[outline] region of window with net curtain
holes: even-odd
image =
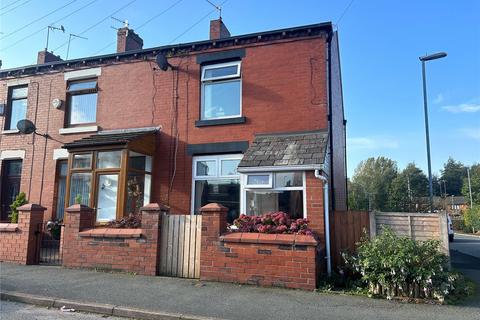
[[[97,85],[97,79],[92,80],[85,80],[69,82],[67,91],[68,95],[68,114],[67,125],[72,126],[92,123],[96,123],[97,101],[98,90]]]
[[[7,119],[5,123],[5,130],[13,130],[17,129],[17,125],[18,121],[22,120],[27,118],[27,106],[28,86],[22,86],[20,87],[14,87],[10,89],[10,95],[9,108],[7,111]]]
[[[271,174],[257,174],[247,175],[246,180],[245,192],[246,210],[246,215],[260,215],[271,212],[283,211],[291,217],[295,219],[304,217],[304,202],[303,197],[304,189],[303,172],[298,171],[296,172],[279,172],[273,173],[273,185],[270,184],[268,177]],[[248,188],[249,183],[255,186],[254,188]],[[261,187],[263,182],[265,187]]]
[[[241,75],[240,71],[241,61],[230,62],[212,65],[207,65],[202,67],[202,95],[201,120],[209,120],[238,117],[241,117]]]

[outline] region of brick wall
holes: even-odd
[[[191,203],[192,158],[185,152],[188,144],[236,141],[252,141],[255,133],[319,130],[327,127],[326,46],[325,35],[305,38],[285,39],[264,43],[260,42],[236,47],[245,47],[246,55],[242,60],[242,115],[246,117],[246,123],[240,124],[203,127],[194,127],[200,115],[200,65],[196,63],[196,53],[168,59],[171,64],[178,67],[178,71],[165,71],[153,70],[156,65],[154,61],[135,60],[97,66],[102,68],[102,73],[98,78],[99,92],[97,110],[97,124],[102,129],[135,128],[149,126],[161,126],[162,130],[157,140],[151,202],[168,203],[174,212],[190,213]],[[29,90],[27,118],[35,122],[39,133],[47,133],[57,141],[33,135],[26,136],[17,134],[0,135],[0,150],[21,149],[27,151],[23,163],[21,190],[26,192],[30,202],[38,203],[46,207],[45,219],[51,219],[54,205],[54,189],[56,164],[53,158],[53,150],[61,147],[62,142],[70,142],[90,134],[78,134],[60,135],[58,130],[64,126],[65,116],[65,104],[59,109],[52,108],[51,101],[56,98],[66,100],[66,83],[62,72],[55,71],[21,78],[29,83]],[[178,147],[175,176],[170,194],[168,190],[173,169],[172,126],[174,85],[178,76]],[[8,87],[17,83],[17,79],[0,80],[0,98],[6,101]],[[5,117],[0,116],[0,127],[4,126]],[[312,71],[315,75],[312,83]]]
[[[200,279],[205,280],[251,284],[265,286],[273,286],[299,289],[312,290],[316,288],[318,272],[317,266],[318,260],[317,242],[312,236],[245,233],[224,234],[226,230],[226,208],[217,204],[210,204],[202,208],[202,237],[200,263]]]
[[[37,255],[39,242],[35,233],[42,221],[45,208],[34,204],[28,204],[18,208],[19,213],[18,222],[17,224],[5,223],[0,223],[0,261],[5,262],[9,262],[21,264],[34,264],[38,263]]]
[[[94,228],[94,217],[93,210],[83,205],[74,205],[66,209],[63,245],[63,266],[68,267],[93,268],[105,270],[132,272],[144,275],[157,275],[159,262],[161,210],[159,204],[150,204],[142,208],[142,227],[137,229]]]

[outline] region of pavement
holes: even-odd
[[[272,288],[263,288],[251,286],[162,277],[151,277],[118,273],[109,273],[44,266],[24,266],[2,263],[0,267],[0,291],[32,295],[38,300],[37,304],[54,305],[58,306],[77,302],[77,310],[96,311],[91,309],[82,309],[82,305],[101,311],[108,310],[107,314],[132,316],[131,310],[142,310],[147,312],[143,318],[154,319],[233,319],[344,319],[348,320],[377,319],[425,319],[445,320],[449,319],[464,320],[480,319],[480,300],[476,299],[461,306],[450,306],[415,304],[407,304],[391,301],[361,297]]]
[[[33,320],[31,319],[40,320],[95,320],[106,319],[104,315],[96,314],[90,314],[79,312],[63,312],[56,308],[49,308],[15,302],[5,301],[0,301],[0,319],[17,320]],[[108,320],[125,320],[125,318],[115,317],[108,317]]]

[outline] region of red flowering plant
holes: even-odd
[[[273,212],[258,216],[252,216],[241,214],[239,218],[235,219],[232,225],[228,226],[231,232],[248,232],[259,233],[282,234],[290,234],[313,235],[313,231],[308,228],[308,220],[303,218],[295,219],[291,219],[286,212]]]

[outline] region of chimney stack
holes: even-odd
[[[117,53],[119,53],[134,50],[138,50],[143,48],[143,40],[140,36],[135,33],[133,29],[129,29],[127,26],[120,28],[117,32]]]
[[[38,52],[37,60],[37,64],[43,64],[51,62],[59,61],[63,61],[62,60],[60,57],[60,56],[55,55],[51,52],[50,52],[45,49],[43,50]]]
[[[223,38],[227,38],[231,36],[229,31],[223,22],[221,18],[218,19],[210,21],[210,40],[220,39]]]

